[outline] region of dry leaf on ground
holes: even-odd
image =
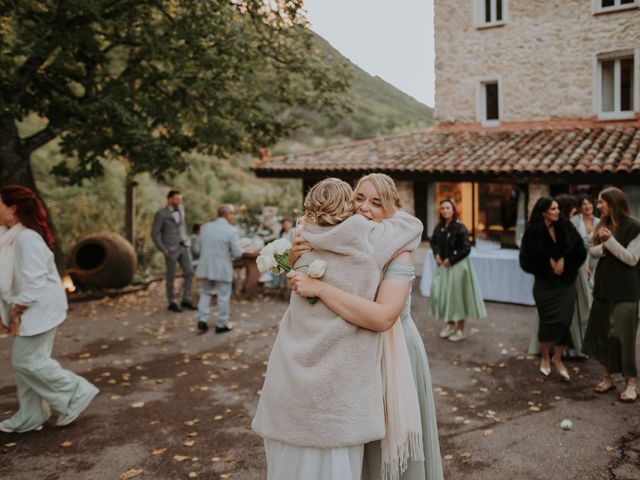
[[[143,473],[144,469],[131,469],[127,471],[120,474],[119,479],[120,480],[128,480],[136,477]]]

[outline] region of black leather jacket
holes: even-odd
[[[439,223],[434,230],[431,240],[431,246],[434,256],[439,255],[442,260],[449,259],[451,266],[464,259],[470,254],[471,248],[468,231],[462,222],[456,220],[450,224],[448,228],[445,228],[444,225]]]

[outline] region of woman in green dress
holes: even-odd
[[[443,475],[433,392],[427,354],[421,337],[411,317],[411,288],[415,276],[410,254],[403,251],[387,265],[375,302],[347,293],[323,281],[311,278],[301,272],[292,272],[287,275],[295,292],[306,297],[316,297],[345,320],[363,328],[383,333],[392,328],[399,318],[409,355],[414,383],[417,391],[422,427],[422,439],[425,461],[408,461],[406,468],[400,475],[399,480],[442,480]],[[400,205],[395,184],[387,175],[373,174],[362,178],[355,189],[354,207],[357,213],[373,221],[380,221],[392,215]],[[383,479],[381,441],[365,444],[363,478],[367,480]],[[309,248],[297,238],[294,243],[294,252]]]
[[[594,389],[598,393],[603,393],[616,388],[612,374],[621,373],[625,380],[625,389],[620,396],[622,402],[633,402],[638,399],[636,353],[636,337],[638,326],[638,302],[640,298],[640,268],[638,264],[640,256],[640,222],[631,216],[627,199],[624,193],[619,189],[612,187],[604,190],[599,194],[598,203],[602,218],[593,233],[593,246],[590,250],[591,255],[599,259],[594,279],[593,302],[585,336],[584,347],[586,353],[600,362],[605,368],[605,377]]]
[[[440,337],[456,343],[467,337],[464,331],[465,319],[475,319],[487,317],[484,301],[481,294],[473,265],[470,259],[471,246],[469,242],[469,234],[464,224],[458,219],[454,202],[448,198],[439,202],[440,220],[431,237],[431,246],[437,266],[431,286],[428,307],[428,313],[437,319],[446,323],[440,333]]]

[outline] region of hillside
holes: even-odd
[[[428,127],[432,124],[433,114],[432,108],[425,105],[378,77],[369,74],[343,56],[320,36],[315,35],[317,47],[333,61],[344,63],[352,78],[352,84],[346,95],[352,111],[336,122],[312,112],[299,112],[299,117],[309,126],[300,130],[290,139],[277,146],[274,150],[275,154],[284,153],[290,148],[319,147],[352,140],[356,140]]]

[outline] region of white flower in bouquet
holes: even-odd
[[[270,244],[275,254],[280,255],[284,255],[288,253],[291,249],[292,245],[288,239],[284,238],[279,238],[281,239],[276,240]]]
[[[268,244],[261,250],[259,255],[256,260],[258,269],[261,273],[270,272],[275,275],[278,275],[284,272],[289,272],[291,268],[288,263],[287,256],[292,244],[286,239],[279,239]]]
[[[327,266],[327,262],[323,260],[317,259],[312,261],[308,268],[308,272],[309,277],[318,279],[322,277],[325,273]]]
[[[271,272],[276,274],[280,273],[279,270],[278,264],[276,260],[273,255],[263,255],[262,253],[257,257],[256,261],[258,269],[261,273],[267,272]]]

